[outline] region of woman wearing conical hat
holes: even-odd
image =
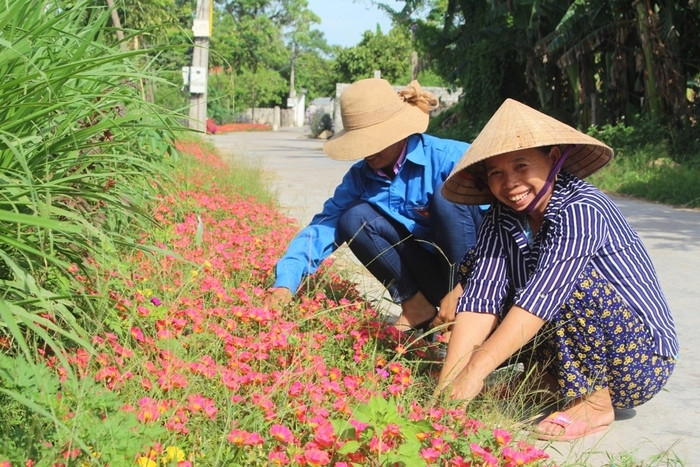
[[[440,188],[469,144],[426,134],[430,111],[438,107],[438,98],[414,81],[398,92],[384,79],[369,78],[357,81],[344,90],[339,101],[343,128],[324,144],[323,150],[330,158],[345,161],[356,160],[323,208],[291,242],[284,256],[277,263],[275,281],[264,296],[264,306],[271,307],[288,302],[298,290],[304,278],[315,272],[323,260],[345,242],[360,261],[389,291],[393,300],[401,306],[402,312],[393,326],[396,330],[425,329],[435,316],[440,302],[455,283],[455,266],[476,240],[476,233],[485,209],[448,202],[442,195]]]
[[[446,198],[461,203],[495,203],[485,217],[474,249],[464,257],[459,286],[452,292],[458,297],[455,310],[441,309],[437,319],[457,313],[437,390],[456,399],[472,400],[482,390],[485,377],[528,345],[538,367],[563,407],[542,420],[534,430],[540,439],[571,440],[606,429],[614,420],[614,409],[626,409],[644,403],[661,390],[673,370],[679,347],[673,321],[649,256],[640,239],[608,196],[581,179],[607,164],[614,152],[605,144],[510,98],[499,108],[463,156],[442,188]]]

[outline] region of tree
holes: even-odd
[[[615,121],[644,112],[671,122],[687,121],[690,105],[686,95],[687,83],[693,83],[698,75],[700,15],[696,1],[675,2],[656,0],[571,0],[567,2],[548,0],[490,1],[480,0],[404,0],[405,7],[395,15],[407,22],[420,9],[440,14],[443,19],[441,26],[419,21],[417,39],[438,64],[438,68],[446,79],[465,88],[464,107],[469,109],[470,117],[490,115],[505,97],[514,97],[581,127]]]
[[[238,0],[234,1],[217,1],[214,26],[216,32],[212,38],[211,51],[212,66],[219,66],[228,77],[218,77],[230,87],[233,83],[235,102],[274,105],[282,105],[289,94],[291,81],[296,92],[304,88],[314,91],[329,88],[326,77],[330,68],[322,56],[330,50],[322,34],[311,29],[311,25],[320,21],[318,17],[310,11],[306,0]],[[307,69],[299,65],[308,65],[312,69]],[[255,82],[263,78],[267,83]],[[314,71],[325,71],[315,76]],[[296,72],[292,80],[292,70]]]
[[[403,29],[394,28],[385,36],[378,26],[375,32],[365,31],[361,40],[357,46],[340,50],[336,57],[334,68],[339,82],[351,83],[360,79],[372,77],[375,70],[381,71],[381,76],[390,82],[407,83],[410,79],[410,60],[412,47],[409,36]]]

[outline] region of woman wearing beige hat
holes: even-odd
[[[510,98],[501,106],[469,148],[444,185],[445,198],[461,203],[494,203],[483,222],[473,254],[466,255],[462,263],[455,322],[437,389],[458,400],[469,400],[480,393],[487,375],[515,355],[527,344],[539,372],[562,404],[562,410],[546,417],[535,427],[538,438],[550,440],[570,440],[603,430],[614,421],[614,409],[626,409],[644,403],[662,389],[673,370],[678,347],[674,323],[648,253],[612,200],[582,178],[604,166],[612,157],[613,151],[601,142]]]
[[[441,186],[467,147],[467,143],[433,137],[424,133],[428,126],[429,112],[437,107],[438,99],[415,81],[397,93],[387,81],[382,79],[364,79],[350,85],[342,94],[339,101],[343,126],[323,147],[327,155],[336,160],[359,160],[348,171],[330,199],[325,202],[322,210],[291,242],[286,253],[276,264],[276,280],[264,298],[265,306],[288,302],[296,292],[304,277],[315,272],[322,261],[344,242],[374,276],[387,287],[394,301],[401,304],[402,313],[394,325],[399,330],[424,327],[434,318],[440,301],[454,285],[454,265],[475,242],[477,228],[483,215],[479,206],[466,206],[446,201],[441,193]]]

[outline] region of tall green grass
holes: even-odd
[[[75,317],[89,315],[90,301],[73,286],[72,264],[80,267],[87,253],[114,251],[117,245],[138,245],[126,230],[151,221],[141,206],[158,188],[158,180],[163,177],[163,165],[172,159],[173,118],[160,109],[153,108],[142,100],[139,83],[149,79],[148,73],[138,68],[135,59],[145,52],[121,51],[112,42],[108,10],[88,1],[68,2],[43,0],[0,0],[0,287],[0,348],[9,355],[22,354],[30,364],[37,350],[55,353],[60,359],[62,344],[71,341],[89,349],[89,334]]]
[[[694,208],[700,207],[700,138],[700,130],[697,125],[671,129],[661,122],[639,117],[631,122],[590,128],[587,133],[614,148],[615,154],[613,161],[589,179],[592,183],[609,193],[620,194],[679,207]]]
[[[137,421],[120,410],[121,403],[108,393],[94,398],[95,388],[71,374],[62,349],[68,344],[91,350],[90,334],[103,323],[95,322],[95,297],[88,295],[75,279],[86,257],[102,258],[124,247],[140,248],[134,234],[152,222],[143,204],[156,192],[169,164],[176,155],[172,148],[174,133],[173,116],[142,101],[140,86],[151,78],[149,73],[139,68],[137,59],[145,52],[119,51],[109,27],[109,11],[89,1],[68,2],[44,0],[0,0],[0,289],[0,416],[4,430],[22,429],[14,435],[17,445],[3,448],[27,449],[27,458],[34,457],[47,433],[59,433],[55,439],[71,439],[75,446],[87,451],[91,448],[81,440],[95,434],[91,426],[103,431],[104,440],[110,439],[110,429],[89,421],[112,415],[113,423],[136,430]],[[42,355],[67,370],[64,396],[79,398],[91,392],[78,420],[67,421],[57,415],[65,404],[57,397],[58,377],[36,360]],[[115,444],[115,451],[127,447]]]

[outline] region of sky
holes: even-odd
[[[327,42],[332,45],[338,45],[344,47],[351,47],[358,44],[366,30],[375,30],[378,23],[383,33],[389,32],[391,25],[391,21],[388,15],[374,6],[370,0],[308,0],[309,7],[321,20],[321,24],[314,25],[313,29],[319,30],[324,33]]]

